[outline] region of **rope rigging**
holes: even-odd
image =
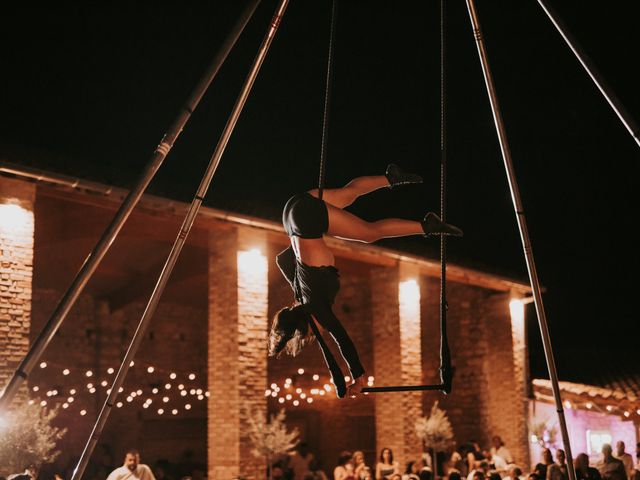
[[[320,158],[320,163],[318,185],[318,198],[322,200],[325,180],[325,172],[328,141],[329,118],[330,110],[331,89],[333,78],[333,65],[337,10],[337,6],[338,0],[333,0],[332,3],[329,40],[327,63],[327,70],[325,86],[325,92],[323,116],[322,135]]]
[[[451,358],[447,335],[447,313],[448,307],[446,295],[446,235],[440,235],[440,307],[439,311],[440,323],[440,365],[439,369],[440,383],[435,385],[392,386],[368,387],[362,390],[367,393],[397,391],[438,390],[450,394],[452,387],[452,373]],[[446,80],[445,17],[444,0],[440,0],[440,154],[440,218],[446,223],[446,172],[447,166],[446,143],[446,92],[445,88]],[[318,197],[322,200],[324,187],[327,158],[330,106],[336,31],[337,4],[339,0],[333,0],[331,13],[325,90],[318,184]],[[321,341],[320,334],[312,324],[315,336]]]

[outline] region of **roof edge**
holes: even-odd
[[[0,161],[0,174],[14,177],[63,190],[70,189],[83,193],[101,196],[111,203],[121,203],[128,194],[129,190],[105,184],[25,166],[11,162]],[[530,285],[513,279],[472,269],[449,263],[447,267],[448,278],[452,281],[489,288],[500,291],[510,291],[523,296],[531,293]],[[437,261],[379,246],[359,243],[357,249],[361,261],[372,263],[373,256],[382,256],[392,262],[412,264],[428,275],[439,276],[441,264]],[[259,228],[284,235],[284,229],[279,223],[246,215],[226,211],[202,205],[200,212],[204,217],[221,221]],[[148,194],[144,194],[140,201],[140,205],[145,208],[177,215],[187,213],[188,203]],[[344,252],[354,252],[353,242],[331,238],[328,242],[330,246]]]

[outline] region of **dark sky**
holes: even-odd
[[[476,0],[502,108],[541,280],[547,290],[545,299],[553,340],[561,362],[610,348],[629,350],[637,348],[640,331],[636,309],[638,254],[635,241],[639,150],[534,1]],[[90,3],[72,7],[4,6],[0,43],[0,139],[3,157],[53,171],[128,187],[134,183],[160,138],[228,32],[244,2],[227,0],[223,2],[182,2],[160,8],[150,2]],[[439,139],[439,88],[438,1],[342,1],[340,5],[333,90],[327,185],[338,186],[356,175],[381,173],[390,161],[423,174],[425,185],[392,192],[382,191],[362,200],[351,210],[369,220],[391,215],[419,218],[429,209],[438,210]],[[330,1],[292,1],[213,182],[207,203],[276,217],[283,203],[294,192],[311,188],[317,179]],[[464,240],[450,242],[450,256],[457,262],[526,279],[524,259],[493,124],[464,1],[449,1],[448,58],[449,218],[465,230]],[[264,1],[151,187],[153,193],[189,200],[194,192],[277,3]],[[640,119],[637,10],[630,1],[601,2],[550,1],[612,86],[633,117]],[[540,372],[539,339],[532,321],[533,371]],[[404,245],[432,252],[435,246],[417,238]]]

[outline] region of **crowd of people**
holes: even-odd
[[[367,465],[363,451],[345,451],[341,453],[331,473],[323,471],[314,455],[310,452],[307,443],[301,442],[293,453],[278,459],[271,467],[272,480],[329,480],[327,473],[332,475],[332,480],[550,480],[570,480],[565,452],[559,448],[553,452],[548,448],[542,449],[542,459],[530,470],[516,463],[512,454],[499,436],[493,436],[490,448],[483,449],[475,442],[464,443],[450,455],[439,457],[434,463],[429,455],[408,461],[404,466],[395,461],[392,449],[382,448],[374,465]],[[617,441],[615,451],[610,444],[603,444],[600,459],[592,464],[588,455],[582,452],[573,459],[577,480],[640,480],[640,442],[636,446],[636,460],[627,452],[625,442]]]
[[[518,464],[499,436],[493,436],[491,448],[483,449],[473,441],[461,446],[446,457],[437,457],[435,463],[429,455],[408,461],[405,465],[400,465],[390,448],[382,448],[374,465],[368,465],[363,451],[345,451],[341,453],[329,477],[305,442],[300,442],[294,451],[278,458],[269,466],[269,479],[274,480],[569,480],[565,451],[558,449],[553,453],[549,448],[542,449],[542,459],[528,473]],[[592,465],[587,454],[581,452],[574,460],[576,480],[640,480],[640,442],[636,446],[636,460],[627,452],[625,442],[617,441],[615,451],[610,444],[603,444],[601,458]],[[169,464],[157,462],[151,467],[141,463],[139,451],[127,450],[122,466],[107,470],[103,469],[87,478],[98,480],[180,480],[204,480],[206,475],[204,467],[182,462],[182,468],[176,470]],[[63,480],[69,477],[58,472],[47,474],[38,471],[37,466],[29,465],[22,471],[0,480],[36,480],[44,478]],[[190,471],[184,474],[185,467]]]

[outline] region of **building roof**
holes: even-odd
[[[101,183],[68,176],[9,162],[0,162],[0,174],[36,182],[56,189],[79,192],[112,203],[120,204],[127,194],[128,190]],[[334,249],[364,262],[390,265],[401,261],[416,265],[424,273],[438,277],[440,271],[439,260],[426,257],[411,249],[403,250],[392,249],[384,246],[359,244],[355,248],[352,242],[332,238],[327,241]],[[256,227],[283,234],[282,224],[268,217],[274,214],[260,215],[257,211],[263,211],[264,206],[246,201],[247,205],[236,205],[236,210],[215,208],[208,206],[202,206],[200,214],[205,217]],[[527,283],[450,263],[448,263],[447,273],[450,280],[502,291],[514,291],[521,295],[527,295],[530,291],[530,287]],[[152,195],[144,195],[140,203],[142,208],[178,215],[187,213],[188,203]],[[239,209],[245,207],[241,213],[236,213]]]
[[[598,352],[590,352],[590,354],[572,355],[573,361],[564,356],[558,366],[559,376],[562,380],[558,383],[566,404],[567,400],[574,407],[600,410],[604,412],[615,413],[628,418],[632,415],[640,416],[640,369],[640,365],[634,355],[604,349]],[[552,401],[551,380],[537,378],[532,381],[535,398],[548,401]]]

